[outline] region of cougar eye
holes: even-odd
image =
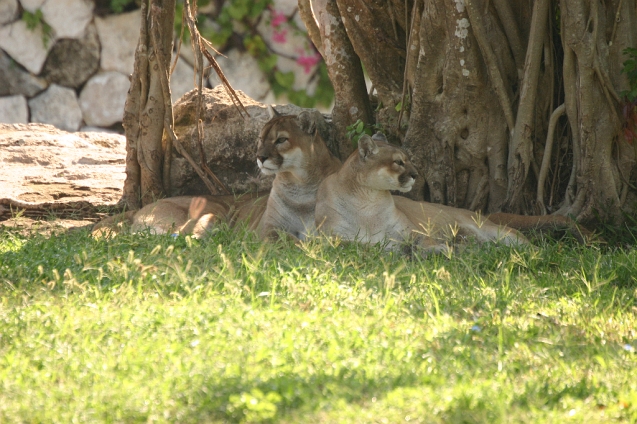
[[[282,144],[283,143],[288,140],[288,139],[284,137],[280,137],[273,143],[276,145]]]
[[[404,166],[404,162],[402,160],[398,159],[399,160],[395,160],[394,163],[401,167]]]

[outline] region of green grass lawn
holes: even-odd
[[[47,237],[36,234],[26,236],[0,227],[0,422],[178,422],[397,423],[634,422],[637,418],[637,251],[631,248],[583,247],[569,241],[538,241],[539,249],[486,245],[465,247],[451,255],[406,259],[376,246],[340,245],[321,238],[298,247],[287,241],[262,246],[251,232],[221,229],[205,240],[146,235],[121,235],[109,240],[93,240],[86,230]]]

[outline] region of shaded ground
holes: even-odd
[[[69,228],[88,225],[106,215],[108,210],[115,207],[121,196],[125,173],[125,137],[119,134],[100,132],[85,132],[69,133],[45,124],[0,124],[0,225],[25,228],[37,227],[48,232],[52,228]]]

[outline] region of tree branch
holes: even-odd
[[[308,35],[319,53],[320,53],[323,58],[325,56],[319,28],[315,18],[311,7],[310,0],[298,0],[298,9],[302,20],[305,24],[308,32]]]
[[[219,194],[219,192],[209,180],[203,170],[199,167],[186,150],[178,139],[174,132],[173,127],[172,108],[168,75],[167,71],[164,65],[164,61],[158,49],[159,59],[159,71],[161,75],[161,87],[165,106],[164,119],[164,128],[172,141],[175,148],[190,164],[204,182],[207,187],[213,195]],[[153,26],[151,30],[151,40],[156,47],[159,43],[159,36],[157,27]],[[165,154],[171,154],[171,152],[165,152]]]

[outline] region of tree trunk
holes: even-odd
[[[144,0],[142,6],[142,18],[140,36],[136,53],[134,71],[131,78],[131,84],[126,103],[123,124],[126,132],[127,146],[126,177],[123,200],[128,208],[135,209],[165,196],[164,183],[162,176],[162,167],[164,154],[162,145],[165,117],[165,105],[161,82],[161,69],[170,69],[170,64],[172,49],[173,27],[175,8],[175,0],[150,0],[150,8]],[[159,34],[157,46],[152,40],[151,30],[154,26]]]
[[[420,20],[419,49],[413,87],[411,115],[404,145],[412,154],[413,159],[428,184],[425,190],[423,180],[415,188],[413,197],[454,206],[492,211],[498,210],[504,201],[507,187],[506,156],[509,131],[504,111],[511,109],[510,99],[503,106],[489,79],[489,67],[483,58],[479,44],[472,31],[466,6],[460,1],[450,8],[444,0],[425,2]],[[518,79],[515,63],[508,51],[498,50],[498,45],[506,44],[505,34],[498,30],[491,15],[482,16],[483,5],[474,5],[485,32],[484,37],[498,62],[489,64],[496,69],[505,99],[514,97],[511,88]]]
[[[332,118],[336,128],[337,139],[340,146],[340,157],[345,160],[354,149],[346,135],[346,127],[360,119],[363,122],[369,124],[373,123],[373,116],[359,59],[353,48],[345,31],[336,0],[311,0],[311,7],[316,18],[316,23],[308,21],[307,27],[318,24],[322,46],[322,52],[327,68],[329,76],[335,91],[335,102],[332,113]]]
[[[621,122],[618,110],[619,99],[617,92],[628,87],[627,81],[620,76],[621,63],[626,59],[619,53],[627,47],[634,47],[636,39],[635,6],[629,1],[610,1],[605,9],[597,0],[561,0],[560,4],[563,28],[570,29],[562,32],[565,59],[564,72],[566,109],[573,134],[573,156],[575,161],[565,201],[560,211],[577,217],[583,221],[592,219],[595,212],[611,217],[617,217],[626,198],[622,193],[628,190],[628,180],[634,161],[634,153],[620,136]],[[618,13],[620,19],[614,31],[615,12],[621,7]]]
[[[621,137],[620,92],[629,89],[629,82],[621,70],[626,58],[621,51],[637,44],[636,0],[524,0],[517,2],[502,0],[376,0],[363,2],[358,0],[336,0],[348,38],[344,44],[352,46],[376,89],[379,103],[375,117],[393,142],[402,144],[409,152],[422,177],[409,195],[414,198],[487,212],[541,213],[547,211],[573,215],[584,223],[597,215],[611,218],[637,200],[634,180],[635,150]],[[342,84],[330,73],[338,99]],[[318,19],[319,30],[325,34],[329,20]],[[333,39],[330,48],[339,51],[341,39]],[[347,109],[347,105],[339,104],[338,109]],[[350,72],[351,78],[362,78]]]

